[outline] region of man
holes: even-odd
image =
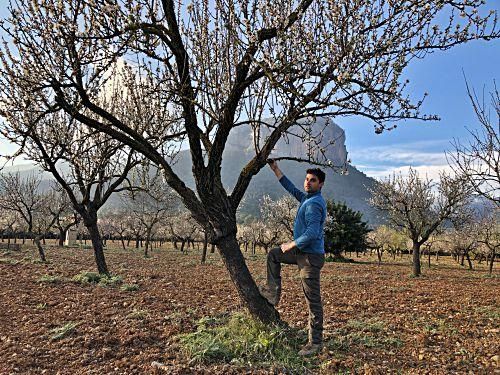
[[[325,260],[323,227],[326,217],[326,204],[321,194],[321,190],[325,179],[325,173],[318,168],[308,169],[304,183],[305,193],[296,188],[290,180],[282,172],[274,159],[268,159],[269,165],[284,188],[300,202],[294,224],[294,240],[271,250],[267,257],[267,285],[261,287],[261,294],[272,304],[276,306],[279,301],[281,293],[281,263],[298,265],[303,290],[309,309],[309,343],[303,347],[298,354],[302,356],[312,355],[320,352],[322,348],[323,320],[323,311],[320,290],[320,272]]]

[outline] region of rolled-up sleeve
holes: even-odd
[[[312,202],[307,206],[305,212],[305,221],[306,229],[299,237],[295,239],[296,246],[301,250],[308,246],[315,240],[321,238],[322,232],[322,226],[323,208],[320,203]]]

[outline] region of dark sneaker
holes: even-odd
[[[322,351],[323,347],[322,344],[313,344],[309,343],[305,345],[298,353],[299,356],[309,356],[313,355],[318,354]]]
[[[274,306],[277,306],[279,302],[280,298],[280,291],[272,291],[270,287],[266,285],[262,285],[264,286],[259,286],[259,291],[262,296],[271,304]]]

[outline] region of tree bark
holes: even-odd
[[[246,264],[242,253],[238,246],[238,243],[235,235],[229,235],[219,240],[217,245],[219,252],[224,263],[237,290],[239,296],[244,305],[249,311],[252,316],[256,317],[265,324],[276,322],[280,322],[279,314],[275,308],[261,295],[254,281]]]
[[[203,247],[201,260],[201,264],[203,264],[206,262],[206,258],[208,246],[208,235],[206,231],[205,232],[204,234]]]
[[[413,276],[417,277],[421,275],[420,251],[420,245],[419,243],[414,241],[412,246],[413,256]]]
[[[35,236],[34,239],[35,244],[36,244],[39,256],[41,261],[45,263],[46,261],[44,250],[41,244],[41,236]]]
[[[493,267],[495,259],[495,250],[493,249],[492,248],[491,257],[489,261],[489,273],[487,273],[491,276],[492,275]]]
[[[108,267],[106,263],[103,249],[103,245],[100,233],[99,232],[97,222],[97,216],[95,220],[84,222],[85,226],[86,226],[90,236],[91,241],[93,246],[95,259],[97,267],[99,274],[109,275]]]

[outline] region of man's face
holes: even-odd
[[[310,193],[314,193],[318,191],[322,188],[323,184],[324,183],[320,183],[318,177],[313,174],[307,174],[304,183],[304,188],[305,192]]]

